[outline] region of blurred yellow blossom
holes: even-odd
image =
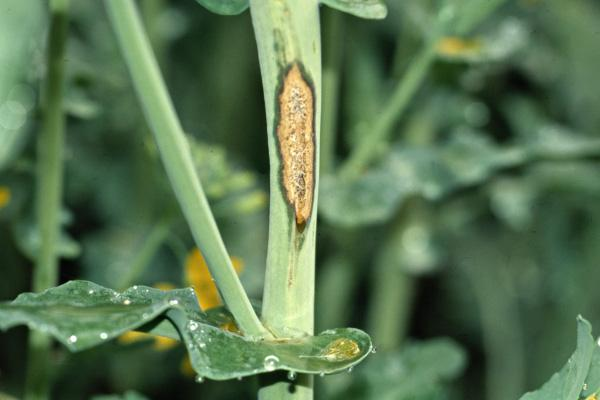
[[[443,56],[452,57],[470,55],[475,55],[481,51],[482,47],[481,41],[476,39],[465,39],[457,37],[450,36],[441,38],[437,44],[437,52]]]
[[[210,274],[208,267],[204,258],[198,249],[194,249],[189,252],[185,262],[185,275],[187,283],[193,287],[201,307],[204,310],[220,306],[221,302],[217,288]],[[170,338],[155,336],[141,332],[133,331],[129,331],[118,337],[118,343],[125,345],[146,340],[153,340],[152,348],[158,351],[163,351],[171,349],[177,345],[178,341]],[[180,370],[183,375],[193,377],[195,373],[188,355],[181,361]],[[237,325],[233,322],[229,322],[220,326],[221,329],[236,333],[241,334]],[[160,282],[153,285],[156,288],[165,291],[175,289],[175,285],[168,282]],[[238,275],[243,269],[243,261],[236,257],[231,257],[232,264]]]
[[[174,284],[167,282],[160,282],[153,285],[154,288],[164,291],[167,291],[176,289],[176,287]]]
[[[188,255],[185,264],[186,277],[187,283],[191,285],[194,289],[198,298],[201,308],[205,310],[219,306],[221,303],[217,288],[210,274],[208,267],[204,258],[198,249],[193,249]],[[235,270],[239,274],[243,268],[243,264],[242,260],[236,257],[230,257]]]
[[[191,361],[189,357],[190,356],[186,354],[180,365],[180,372],[184,375],[190,377],[194,377],[196,374],[192,366]]]
[[[9,188],[4,186],[0,186],[0,208],[2,208],[6,206],[10,201],[11,197],[11,192]]]
[[[154,336],[146,333],[134,331],[129,331],[119,336],[118,341],[121,344],[127,345],[129,344],[147,340],[153,340],[152,347],[158,351],[162,351],[170,349],[176,346],[179,342],[175,339],[159,336]]]

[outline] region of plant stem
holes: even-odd
[[[335,10],[323,8],[324,30],[324,49],[325,47],[323,62],[323,107],[321,137],[321,156],[320,163],[321,173],[326,174],[332,172],[335,164],[335,152],[340,78],[340,71],[344,46],[341,38],[343,30],[343,14]]]
[[[33,291],[39,292],[56,285],[58,280],[58,256],[57,249],[60,232],[60,217],[63,182],[63,163],[65,128],[65,119],[63,111],[64,76],[64,57],[68,26],[68,0],[51,0],[50,5],[50,29],[48,41],[47,72],[44,88],[42,129],[38,138],[37,149],[38,160],[37,171],[36,207],[40,236],[40,247],[38,251],[32,281]],[[24,399],[44,399],[49,398],[51,362],[51,338],[40,332],[31,332],[29,340],[28,366]]]
[[[176,114],[134,3],[132,0],[104,0],[107,10],[147,120],[152,130],[173,189],[189,225],[197,245],[202,252],[226,304],[234,316],[241,330],[250,337],[269,336],[254,311],[233,267],[211,211],[194,166],[188,143]]]
[[[250,0],[250,7],[257,45],[262,76],[266,110],[270,163],[270,206],[269,235],[262,317],[266,325],[277,337],[287,337],[314,333],[314,276],[319,149],[321,66],[320,35],[318,4],[316,0],[286,0],[276,1]],[[294,68],[301,71],[301,78],[297,78],[294,89],[309,87],[313,104],[301,104],[313,118],[312,144],[303,142],[306,147],[313,146],[314,155],[310,167],[312,177],[303,174],[302,184],[312,178],[312,186],[304,187],[306,193],[312,196],[312,206],[309,217],[298,225],[298,210],[288,202],[289,190],[284,172],[284,154],[290,151],[279,137],[278,124],[286,121],[283,113],[290,110],[288,103],[279,104],[290,75]],[[312,376],[298,376],[294,390],[290,390],[290,382],[278,375],[273,374],[264,380],[258,396],[263,400],[282,399],[312,399]],[[298,118],[298,114],[292,113],[291,118]],[[303,153],[307,148],[296,149]],[[311,122],[304,120],[303,126]]]
[[[340,170],[341,178],[353,177],[361,173],[380,153],[384,149],[396,123],[401,119],[408,105],[421,85],[436,57],[436,48],[440,37],[450,32],[459,35],[467,34],[479,23],[505,2],[507,0],[472,0],[470,5],[465,6],[461,12],[453,9],[443,10],[440,14],[435,24],[431,29],[431,36],[427,38],[423,47],[410,64],[405,74],[394,90],[391,98],[387,103],[385,107],[375,120],[371,131],[361,135],[361,140]],[[455,14],[460,14],[457,18],[451,16]]]
[[[435,38],[428,41],[422,50],[415,56],[403,78],[394,90],[391,98],[376,119],[371,133],[362,135],[361,139],[348,159],[341,168],[340,173],[342,177],[357,176],[374,158],[380,150],[385,149],[385,145],[391,134],[395,123],[402,117],[409,103],[421,85],[431,65],[435,59],[436,51],[437,35]]]
[[[141,276],[160,247],[168,237],[171,225],[170,221],[166,220],[158,222],[146,237],[142,245],[137,250],[135,255],[132,259],[131,265],[121,280],[119,287],[122,291],[128,288]]]

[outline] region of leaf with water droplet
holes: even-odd
[[[190,323],[184,312],[174,309],[167,313],[168,318],[177,326],[186,345],[192,365],[197,374],[211,379],[222,380],[278,370],[291,371],[297,373],[317,374],[321,373],[328,374],[344,371],[360,362],[371,352],[372,344],[369,336],[362,331],[350,328],[335,329],[319,335],[269,341],[267,340],[257,341],[211,326],[205,325],[200,329],[189,330]]]
[[[149,321],[161,316],[167,310],[174,307],[185,309],[187,313],[203,320],[204,316],[199,308],[195,295],[187,289],[179,289],[167,292],[147,287],[131,288],[122,293],[85,281],[72,281],[40,293],[23,293],[11,302],[0,303],[0,330],[23,324],[40,331],[47,332],[73,351],[79,351],[105,342],[118,336],[127,331],[136,329],[149,330],[155,333],[179,339],[179,335],[169,322],[162,323],[161,318],[146,326]],[[172,304],[172,298],[178,298],[178,304]],[[211,323],[206,318],[205,323]]]
[[[342,372],[362,361],[373,350],[369,335],[357,329],[333,329],[320,335],[270,341],[263,341],[245,337],[222,328],[223,323],[234,323],[225,310],[218,310],[209,314],[201,311],[193,291],[186,289],[178,289],[167,291],[141,286],[128,289],[122,293],[85,281],[73,281],[40,293],[24,293],[12,302],[0,303],[0,330],[23,324],[51,335],[73,351],[77,351],[101,344],[130,330],[138,330],[183,341],[189,353],[193,368],[199,376],[217,380],[229,379],[279,370],[313,374]]]

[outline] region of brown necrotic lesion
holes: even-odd
[[[295,63],[289,69],[285,75],[278,98],[279,112],[276,132],[282,161],[282,178],[288,202],[294,208],[296,225],[303,225],[308,219],[312,211],[314,184],[315,143],[314,138],[315,133],[314,124],[314,98],[312,89],[303,76],[299,66]]]

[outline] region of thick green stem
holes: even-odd
[[[155,58],[141,23],[138,13],[132,0],[105,0],[107,10],[147,120],[152,130],[170,181],[197,244],[207,261],[211,273],[215,280],[224,300],[243,332],[252,337],[260,337],[268,335],[251,306],[250,302],[233,267],[195,170],[188,143],[176,114]]]
[[[270,211],[268,251],[262,314],[263,321],[277,337],[287,337],[313,333],[314,317],[314,275],[317,201],[319,146],[321,69],[320,30],[317,0],[286,0],[276,1],[250,0],[250,6],[257,44],[262,76],[266,110],[270,163]],[[261,399],[312,399],[312,377],[300,376],[291,392],[289,387],[290,383],[277,374],[263,384],[259,394]]]
[[[60,232],[60,217],[63,180],[63,166],[65,119],[63,111],[64,76],[64,57],[68,26],[68,0],[52,0],[50,4],[51,21],[48,43],[47,73],[44,87],[43,108],[43,124],[38,140],[37,187],[36,200],[37,214],[40,236],[40,247],[38,251],[32,282],[33,291],[39,292],[56,285],[58,280],[58,254],[57,249]],[[51,362],[51,340],[46,334],[31,331],[29,342],[28,368],[27,372],[25,399],[44,399],[49,398]]]

